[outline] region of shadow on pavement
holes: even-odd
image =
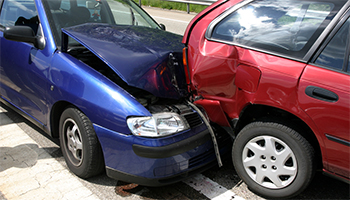
[[[45,152],[47,151],[51,151],[49,152],[60,150],[59,148],[41,148],[36,144],[22,144],[14,147],[0,147],[0,172],[1,172],[13,167],[20,168],[26,168],[34,166],[37,162],[37,160],[42,159],[48,159],[53,157]]]

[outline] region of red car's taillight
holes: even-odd
[[[188,61],[187,52],[187,47],[184,47],[183,50],[183,60],[184,70],[186,78],[186,82],[189,87],[191,85],[190,76],[190,72],[187,61]]]

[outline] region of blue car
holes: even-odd
[[[59,138],[63,155],[70,170],[79,177],[86,178],[99,174],[106,170],[107,175],[116,179],[148,186],[159,186],[173,183],[213,166],[220,157],[219,153],[229,150],[230,137],[215,130],[215,138],[205,118],[205,113],[188,101],[189,92],[187,88],[182,60],[182,51],[181,36],[166,32],[164,26],[159,25],[134,2],[127,0],[0,0],[1,9],[0,16],[0,101],[17,111],[54,138]],[[216,139],[219,145],[216,149]]]

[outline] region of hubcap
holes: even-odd
[[[290,147],[281,140],[275,137],[269,136],[258,136],[249,141],[244,147],[242,156],[243,164],[245,170],[252,179],[257,183],[267,188],[274,189],[279,189],[287,186],[292,183],[296,176],[298,171],[296,159],[294,154]]]
[[[72,164],[76,166],[78,166],[82,163],[83,157],[83,144],[81,134],[78,126],[75,122],[75,121],[69,118],[64,123],[63,128],[65,131],[65,147],[67,151],[68,157]]]

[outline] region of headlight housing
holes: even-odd
[[[132,133],[137,136],[152,137],[160,137],[169,135],[185,130],[189,129],[189,126],[186,120],[184,120],[181,116],[176,113],[169,113],[165,112],[161,113],[153,114],[152,117],[131,117],[127,119],[127,124]]]

